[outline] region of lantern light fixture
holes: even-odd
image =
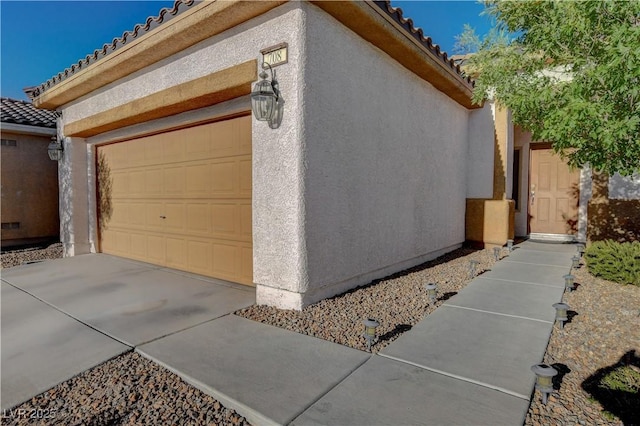
[[[531,369],[536,375],[536,380],[535,389],[539,390],[542,394],[542,401],[544,405],[547,405],[548,395],[553,392],[553,377],[557,375],[558,371],[552,367],[546,364],[537,364],[531,367]]]
[[[585,251],[585,244],[581,243],[578,243],[577,246],[577,251],[579,256],[582,257]]]
[[[258,76],[262,79],[255,84],[250,96],[251,100],[253,114],[258,121],[268,121],[270,128],[278,128],[282,120],[284,101],[281,96],[275,72],[269,63],[265,62],[262,65],[262,71]],[[268,69],[271,74],[271,80],[267,80],[269,76],[266,71]]]
[[[469,279],[473,279],[476,273],[477,267],[478,266],[480,262],[477,260],[474,259],[469,261]]]
[[[50,159],[54,161],[60,161],[63,157],[63,146],[60,139],[56,136],[52,136],[50,144],[48,146],[48,154]]]
[[[433,283],[430,283],[425,285],[426,292],[429,299],[429,303],[430,305],[434,305],[436,301],[437,297],[437,285]]]
[[[381,324],[373,318],[369,318],[365,320],[364,319],[363,323],[365,327],[365,330],[363,335],[367,341],[367,347],[369,351],[371,351],[371,347],[376,339],[376,328]]]
[[[574,275],[570,274],[566,274],[568,275],[564,275],[563,277],[565,281],[565,288],[568,292],[572,292],[574,289]]]
[[[556,303],[552,305],[556,310],[556,315],[555,317],[556,321],[560,323],[560,326],[562,330],[564,327],[564,323],[569,320],[568,319],[568,312],[569,308],[570,308],[568,304],[560,302],[561,303]]]

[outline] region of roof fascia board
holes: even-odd
[[[440,58],[435,56],[424,46],[370,0],[350,2],[319,0],[308,0],[332,16],[361,37],[386,53],[406,68],[464,107],[470,109],[479,108],[483,105],[477,105],[472,102],[473,89]]]
[[[43,92],[32,101],[37,108],[55,109],[91,92],[183,50],[199,42],[216,35],[266,12],[284,3],[284,0],[270,1],[251,1],[237,0],[211,1],[207,0],[195,6],[114,52]]]
[[[0,126],[0,131],[13,132],[22,134],[35,135],[40,135],[51,136],[56,135],[57,130],[55,128],[51,128],[35,126],[27,125],[12,123],[8,123],[2,122]]]

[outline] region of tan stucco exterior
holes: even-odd
[[[26,243],[30,240],[44,238],[53,238],[59,236],[58,195],[57,163],[49,159],[47,152],[47,147],[50,141],[50,136],[44,135],[33,135],[3,131],[1,133],[1,139],[16,140],[16,146],[1,146],[1,219],[3,226],[1,232],[2,246]]]

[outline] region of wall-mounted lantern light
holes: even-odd
[[[51,142],[48,146],[48,154],[50,159],[54,161],[60,161],[63,156],[63,147],[61,141],[55,136],[51,136]]]
[[[556,303],[552,305],[556,310],[556,315],[555,317],[556,321],[560,322],[560,326],[563,330],[564,326],[564,324],[568,319],[568,313],[569,305],[561,302],[562,303]]]
[[[575,277],[571,274],[566,274],[568,275],[564,275],[563,277],[565,281],[565,289],[569,292],[573,291],[574,289],[574,279]]]
[[[507,248],[509,252],[511,252],[513,251],[513,247],[514,241],[515,240],[509,239],[507,241]]]
[[[376,328],[380,325],[379,322],[374,319],[369,318],[369,319],[362,321],[365,327],[365,331],[363,336],[367,339],[367,345],[369,352],[371,349],[371,347],[376,337]]]
[[[430,283],[425,285],[425,287],[429,301],[430,305],[434,305],[437,298],[437,285],[432,283]]]
[[[479,261],[477,260],[470,260],[469,263],[469,278],[471,279],[475,277],[477,266],[479,265]]]
[[[262,67],[263,71],[259,75],[261,79],[258,83],[256,83],[250,96],[252,105],[252,110],[255,117],[258,121],[268,121],[271,128],[278,128],[282,120],[284,101],[281,96],[275,72],[267,62],[263,62]],[[271,75],[271,80],[268,80],[267,68]]]
[[[536,364],[530,368],[536,375],[536,381],[535,388],[541,392],[543,397],[542,401],[544,405],[547,405],[548,395],[553,392],[553,377],[559,373],[554,368],[546,364]]]
[[[576,269],[579,267],[580,261],[580,256],[576,254],[572,258],[572,268]]]

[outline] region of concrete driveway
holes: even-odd
[[[101,254],[92,254],[25,265],[1,271],[2,393],[1,409],[8,409],[86,370],[135,347],[215,319],[255,303],[255,292],[252,288]]]

